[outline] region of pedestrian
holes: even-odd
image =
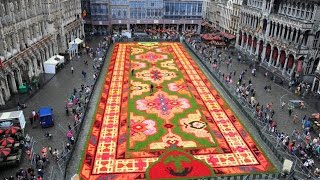
[[[296,124],[298,120],[298,115],[296,113],[293,118],[293,123]]]
[[[151,82],[150,87],[150,93],[152,93],[154,88],[153,84]]]
[[[82,74],[85,79],[86,77],[86,73],[83,69],[82,71]]]
[[[293,111],[292,108],[289,108],[288,110],[289,116],[291,116]]]
[[[131,76],[134,76],[134,69],[132,69],[131,72]]]
[[[71,67],[71,71],[72,75],[74,73],[74,69],[72,65]]]
[[[284,100],[281,104],[281,109],[283,109],[285,107],[286,103]]]

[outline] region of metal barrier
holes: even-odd
[[[222,81],[218,74],[208,66],[207,62],[202,59],[206,59],[187,42],[183,42],[188,48],[192,52],[193,52],[200,61],[199,61],[207,70],[211,75],[219,84],[229,96],[238,107],[250,121],[257,131],[260,137],[268,146],[272,151],[274,155],[278,158],[280,162],[284,162],[285,158],[293,161],[294,165],[292,169],[295,172],[290,176],[296,176],[300,178],[306,178],[309,176],[313,177],[312,172],[308,169],[304,168],[303,164],[297,156],[291,155],[287,152],[289,151],[284,148],[281,143],[277,142],[275,136],[269,133],[267,129],[268,124],[266,122],[262,122],[255,117],[254,109],[249,106],[247,102],[236,94],[236,89]],[[282,176],[278,173],[275,173],[275,176]]]

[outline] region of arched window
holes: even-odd
[[[315,36],[314,43],[313,41],[313,46],[314,48],[318,47],[318,43],[320,35],[320,31],[318,31]]]
[[[301,10],[301,14],[300,17],[303,18],[304,18],[305,14],[305,4],[303,2]]]

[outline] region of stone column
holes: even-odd
[[[278,39],[281,39],[284,29],[284,27],[280,25],[279,26],[279,30]]]
[[[273,35],[273,37],[276,37],[277,35],[278,25],[275,21],[275,29]]]
[[[11,93],[9,89],[9,84],[6,74],[5,77],[5,86],[7,86],[3,89],[5,89],[5,100],[6,100],[10,99],[11,95]]]
[[[239,47],[244,48],[243,44],[244,46],[244,34],[242,33],[241,46]]]
[[[247,37],[245,49],[247,50],[248,49],[248,45],[249,35],[247,33]]]
[[[256,50],[255,54],[258,55],[259,54],[259,50],[260,44],[261,43],[260,40],[257,39],[257,43]]]
[[[285,32],[287,28],[285,27],[284,26],[283,31],[281,35],[281,39],[284,40],[285,36],[284,38],[285,35]]]
[[[239,40],[240,36],[239,33],[240,31],[239,28],[236,34],[236,46],[235,47],[239,46]],[[0,47],[1,48],[1,44]],[[1,49],[0,50],[1,53]]]
[[[289,38],[289,42],[292,42],[293,41],[293,37],[294,29],[292,27],[291,32]]]
[[[276,67],[278,67],[280,59],[281,51],[282,50],[278,50],[278,55],[276,63]]]
[[[0,54],[4,56],[5,56],[5,50],[4,41],[3,37],[0,36],[0,43],[1,41],[0,46]]]
[[[29,67],[28,73],[29,79],[30,81],[34,75],[33,70],[32,60],[31,62],[30,59],[28,63]]]
[[[18,34],[17,29],[14,29],[13,40],[14,46],[17,51],[20,51],[20,47],[19,38]]]
[[[19,69],[17,70],[17,74],[18,84],[19,86],[23,84],[21,73],[21,70]]]
[[[286,57],[284,66],[282,70],[282,75],[284,75],[287,67],[288,59],[289,56],[287,55]]]
[[[262,57],[261,55],[262,59],[261,62],[264,62],[265,61],[266,51],[266,46],[267,46],[264,42],[263,46]]]
[[[11,77],[11,82],[12,88],[14,93],[17,93],[18,92],[17,87],[15,80],[15,77],[13,73]]]
[[[2,91],[0,88],[1,93],[0,91],[0,105],[5,105],[5,102]]]
[[[250,56],[253,52],[253,46],[254,38],[252,37],[251,45],[250,50]]]
[[[273,52],[274,50],[273,46],[271,46],[271,52],[269,57],[268,66],[269,67],[271,65],[272,61]]]

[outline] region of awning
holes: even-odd
[[[301,60],[297,62],[297,73],[300,74],[303,70],[303,61]]]
[[[83,40],[79,39],[81,38],[78,38],[74,39],[74,40],[69,42],[69,44],[77,44],[78,45],[83,43]]]
[[[230,40],[235,39],[236,36],[232,34],[224,32],[220,31],[222,32],[219,32],[219,36],[220,35]]]

